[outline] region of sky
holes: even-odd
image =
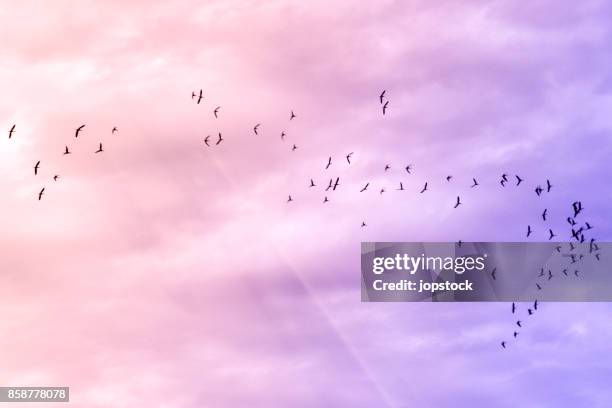
[[[522,241],[528,224],[534,228],[533,240],[547,240],[550,227],[564,240],[570,239],[565,218],[579,199],[599,241],[611,240],[612,110],[611,4],[588,0],[560,6],[556,1],[513,2],[509,1],[383,1],[355,3],[342,1],[242,1],[91,2],[4,1],[0,7],[0,34],[5,44],[0,50],[0,127],[8,132],[0,139],[0,243],[3,249],[0,264],[0,385],[70,385],[72,407],[373,407],[517,407],[610,406],[612,306],[604,303],[544,303],[529,321],[523,304],[518,313],[527,323],[517,340],[509,340],[515,327],[508,303],[456,304],[360,302],[360,242],[365,241]],[[518,174],[526,181],[519,187],[500,187],[501,173]],[[220,132],[225,140],[219,146],[205,147],[204,137]],[[328,194],[322,191],[331,177],[341,177],[341,188]],[[383,117],[377,95],[384,89],[390,106]],[[552,191],[539,197],[532,190],[550,179]],[[197,105],[190,95],[202,88],[204,101]],[[549,223],[540,220],[543,208],[548,208]],[[454,211],[455,196],[461,195],[463,205]],[[10,140],[6,136],[13,123],[17,129]],[[77,140],[73,131],[86,124]],[[428,194],[417,194],[427,181]],[[102,141],[105,152],[93,153]],[[475,176],[480,188],[469,188]],[[350,166],[343,158],[353,152]],[[32,168],[41,160],[38,176]]]

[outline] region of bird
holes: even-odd
[[[78,137],[80,132],[82,131],[85,126],[85,124],[82,125],[77,128],[76,127],[75,134],[75,138],[77,138]]]
[[[508,180],[508,175],[504,173],[503,173],[501,177],[501,179],[505,182],[509,181]]]
[[[381,196],[385,191],[385,189],[383,188],[381,188],[380,192]]]
[[[299,147],[297,145],[293,144],[292,149],[292,151],[294,151]]]
[[[572,204],[572,205],[574,212],[574,218],[583,210],[582,203],[579,201],[577,201]]]
[[[517,183],[516,186],[519,186],[523,180],[522,178],[521,178],[517,175],[515,175],[516,179],[517,179]]]
[[[563,268],[562,273],[566,276],[568,276],[567,269],[568,268],[564,269]]]
[[[600,253],[595,253],[595,257],[599,262],[600,260]]]
[[[37,161],[37,162],[34,167],[34,174],[36,175],[38,174],[38,170],[40,166],[40,161]]]
[[[575,270],[574,273],[577,278],[578,276],[579,270]]]
[[[502,348],[506,349],[504,348],[506,348],[506,343],[507,342],[503,341],[501,343]]]
[[[586,231],[587,230],[589,230],[595,228],[588,223],[589,222],[585,222]]]
[[[362,220],[361,226],[362,228],[367,226],[367,224],[363,221]]]
[[[327,170],[331,165],[332,161],[332,157],[330,156],[326,165],[325,170]]]
[[[401,191],[403,191],[404,190],[403,185],[402,181],[401,183],[400,181],[400,188],[396,190]]]
[[[192,96],[191,94],[192,99],[194,99],[196,95],[196,94],[193,90],[192,92]]]
[[[383,102],[384,97],[386,92],[386,90],[383,90],[379,96],[380,104],[384,103]]]
[[[537,186],[535,190],[534,190],[538,196],[540,196],[543,190],[541,186]]]
[[[366,191],[369,185],[369,182],[359,191],[362,192]]]
[[[65,146],[65,150],[63,154],[63,155],[67,155],[72,153],[70,152],[68,146]]]
[[[59,179],[59,175],[54,175],[53,180],[56,181]]]
[[[285,136],[286,136],[286,134],[283,130],[281,133],[281,140],[284,140]]]
[[[517,337],[519,333],[516,331],[514,331],[513,335],[515,339]]]
[[[505,187],[506,180],[502,179],[501,181],[500,179],[500,183],[502,187]]]
[[[479,185],[476,179],[474,177],[473,179],[473,185],[472,183],[471,188],[475,187]]]
[[[260,125],[259,123],[255,125],[253,129],[256,136],[257,134],[258,136],[258,129]]]
[[[571,226],[575,226],[576,225],[576,221],[572,218],[571,217],[567,217],[567,221]]]
[[[514,302],[512,302],[512,314],[514,314],[516,310],[516,307]]]
[[[456,204],[455,204],[454,208],[456,208],[461,204],[460,199],[460,198],[461,197],[457,196]]]
[[[527,233],[527,237],[529,237],[532,232],[530,225],[528,225]]]
[[[345,156],[348,163],[349,164],[351,164],[350,158],[352,157],[353,153],[354,152],[351,152]]]
[[[389,101],[386,101],[382,108],[382,112],[384,116],[386,113],[387,108],[389,103]]]
[[[406,170],[408,174],[411,174],[412,165],[410,164],[406,166],[405,169]]]
[[[448,175],[446,178],[446,181],[449,182],[451,181],[449,180],[451,180],[453,176],[452,175]]]
[[[218,119],[218,114],[220,107],[221,106],[217,106],[214,110],[213,113],[216,119],[217,117]]]
[[[547,178],[546,182],[547,186],[547,193],[549,193],[552,187],[553,187],[549,180]]]
[[[534,310],[537,310],[538,306],[538,302],[537,298],[534,302]]]
[[[94,152],[97,153],[103,152],[103,147],[102,143],[99,143],[99,147],[97,151]]]
[[[7,138],[11,139],[13,134],[14,132],[15,134],[15,129],[16,125],[14,123],[9,131],[9,137]]]
[[[491,273],[491,276],[493,280],[496,280],[496,268],[494,268]]]
[[[205,139],[204,140],[204,144],[205,142],[206,146],[210,146],[209,143],[210,135],[207,135]]]
[[[316,186],[313,180],[314,179],[310,179],[310,186],[308,187],[312,188],[310,187],[314,187]]]
[[[545,209],[542,214],[542,217],[544,221],[546,221],[547,209]]]
[[[290,120],[294,119],[295,117],[296,119],[296,116],[293,111],[292,109],[291,111]]]
[[[329,183],[325,190],[326,191],[327,191],[332,188],[333,184],[333,178],[330,178]]]
[[[550,233],[549,240],[553,240],[551,239],[556,236],[553,232],[552,229],[549,229],[549,235]]]
[[[420,192],[420,193],[424,193],[427,189],[428,183],[426,182],[423,188]]]
[[[218,134],[218,139],[215,145],[219,145],[224,139],[223,140],[222,135],[220,131]]]
[[[335,191],[339,184],[339,177],[337,177],[333,187],[332,191]]]
[[[294,201],[293,200],[290,194],[288,197],[287,203]]]
[[[201,104],[200,103],[203,98],[203,93],[202,89],[200,89],[198,97],[197,104]],[[193,95],[192,96],[193,98]]]
[[[536,286],[538,290],[542,290],[542,287],[537,283],[536,282]]]
[[[44,186],[40,191],[38,195],[38,200],[40,201],[42,197],[45,190]]]
[[[544,268],[542,267],[539,275],[537,276],[539,277],[543,277],[544,275]]]
[[[552,279],[554,275],[553,275],[551,270],[548,270],[548,280],[551,280]]]
[[[528,309],[528,315],[532,315],[533,313],[534,312],[530,309]]]
[[[325,203],[329,201],[328,197],[326,196],[325,195],[323,203]]]
[[[522,328],[522,322],[519,320],[516,322],[517,326]]]
[[[387,171],[391,168],[389,164],[386,164],[384,168],[384,171]]]
[[[112,133],[113,134],[117,132],[118,130],[118,128],[117,127],[113,127],[112,130],[111,134]]]

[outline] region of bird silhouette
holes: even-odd
[[[403,185],[402,181],[401,183],[400,181],[400,188],[396,190],[401,191],[403,191],[404,190]]]
[[[458,197],[457,195],[456,205],[455,203],[454,208],[456,208],[461,204],[460,199],[459,195]]]
[[[223,140],[221,132],[218,132],[218,139],[215,145],[219,145],[224,139]]]
[[[382,108],[382,112],[384,116],[386,113],[386,111],[388,107],[389,101],[386,101],[383,106]]]
[[[95,153],[99,153],[103,152],[103,147],[102,143],[99,143],[99,147],[97,151],[95,151]]]
[[[535,309],[533,310],[537,310],[538,308],[538,302],[537,298],[534,302],[533,308]]]
[[[522,328],[522,322],[519,320],[516,322],[517,326]]]
[[[281,131],[281,140],[285,140],[284,139],[286,135],[287,134],[283,131],[282,133]]]
[[[516,331],[514,331],[513,335],[515,339],[517,337],[519,333]]]
[[[332,192],[333,191],[335,191],[339,184],[339,177],[337,177],[333,186]]]
[[[549,193],[552,187],[553,187],[549,180],[547,178],[546,182],[547,186],[547,193]]]
[[[327,196],[325,196],[324,199],[323,203],[325,203],[329,202],[329,200]]]
[[[514,302],[512,302],[512,308],[511,306],[512,314],[514,314],[516,310],[516,306]]]
[[[294,151],[299,147],[297,145],[293,144],[292,149],[292,151]]]
[[[505,349],[506,347],[506,342],[504,341],[501,342],[501,347]]]
[[[361,226],[362,228],[367,226],[365,222],[363,221],[362,220]]]
[[[384,97],[386,92],[386,90],[383,90],[379,96],[380,104],[384,103],[383,102]]]
[[[531,235],[532,231],[530,225],[528,225],[527,234],[526,236],[529,237]]]
[[[40,163],[42,162],[38,161],[37,162],[34,167],[34,174],[37,175],[38,173],[39,167],[40,169]]]
[[[85,125],[84,123],[83,125],[82,125],[77,128],[76,127],[75,134],[75,138],[77,138],[78,137],[80,132],[84,129]]]
[[[369,182],[359,191],[362,192],[366,191],[369,185]]]
[[[549,240],[553,240],[551,239],[556,236],[553,232],[552,229],[549,229]]]
[[[519,186],[523,180],[522,178],[521,178],[517,175],[515,175],[516,179],[517,179],[517,183],[516,186]]]
[[[354,152],[351,152],[345,156],[348,163],[349,164],[351,164],[350,158],[352,157],[353,153]]]
[[[117,127],[113,127],[112,130],[111,134],[112,133],[113,134],[117,132],[118,130],[118,128]]]
[[[56,181],[59,179],[59,175],[54,175],[53,180]]]
[[[11,139],[13,134],[14,132],[15,134],[15,129],[16,125],[14,124],[13,124],[9,131],[9,135],[8,138]]]
[[[294,120],[292,119],[296,118],[296,116],[293,111],[293,110],[291,111],[290,120]]]
[[[496,280],[496,268],[494,268],[491,273],[491,276],[493,280]]]
[[[314,187],[316,186],[313,180],[314,179],[310,179],[310,186],[308,187],[312,188],[310,187]]]
[[[446,178],[446,181],[449,182],[451,181],[449,180],[451,180],[453,176],[452,175],[448,175]]]
[[[40,201],[44,193],[45,189],[44,186],[40,191],[38,195],[38,200]]]
[[[409,175],[410,174],[411,174],[412,167],[413,166],[409,164],[409,165],[406,166],[405,169]]]
[[[214,110],[213,113],[216,119],[217,117],[218,119],[218,114],[220,107],[221,106],[217,106]]]
[[[421,193],[425,193],[423,192],[427,191],[428,183],[426,182],[423,188],[420,192]]]
[[[287,203],[294,201],[293,200],[291,195],[289,195],[288,198]]]
[[[325,171],[326,170],[331,166],[332,161],[332,157],[330,156],[327,163],[325,167]]]
[[[201,104],[200,103],[203,98],[203,92],[201,88],[199,91],[199,93],[197,103],[197,104]],[[192,96],[193,98],[193,95]]]
[[[543,190],[541,186],[537,186],[535,190],[534,190],[538,196],[540,196]]]
[[[63,154],[63,155],[67,155],[72,153],[70,152],[68,146],[65,146],[65,150]]]
[[[209,135],[208,134],[204,140],[205,145],[209,147],[210,147],[209,142],[211,136]]]
[[[473,185],[472,183],[471,188],[475,187],[479,185],[476,179],[474,177],[473,179]]]
[[[384,171],[387,171],[391,168],[389,164],[386,164],[384,168]]]
[[[545,209],[542,214],[542,217],[544,221],[546,221],[547,209]]]
[[[253,130],[256,136],[257,134],[258,136],[258,129],[260,125],[259,123],[255,125],[253,129]]]

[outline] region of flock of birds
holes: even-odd
[[[568,266],[562,270],[554,273],[550,269],[546,273],[542,267],[535,283],[537,291],[545,290],[545,283],[560,275],[570,277],[570,272],[576,277],[580,277],[578,265],[587,255],[591,255],[600,260],[600,249],[594,237],[587,236],[594,227],[591,223],[577,221],[584,209],[581,201],[576,201],[571,204],[572,212],[567,216],[566,220],[570,227],[569,244],[558,244],[555,249],[568,260]],[[500,177],[499,183],[503,189],[512,183],[517,188],[523,185],[524,179],[516,173],[511,180],[510,175],[503,173]],[[551,193],[553,186],[547,179],[545,185],[537,185],[533,191],[539,197],[546,193]],[[390,103],[386,98],[386,90],[382,90],[378,98],[381,107],[382,115],[386,115]],[[218,146],[225,140],[219,131],[216,140],[212,140],[210,135],[206,136],[203,141],[207,147]],[[326,193],[336,191],[340,185],[340,177],[331,177],[325,188]],[[204,99],[204,94],[202,89],[192,92],[191,97],[194,102],[199,105]],[[513,339],[517,338],[523,326],[523,322],[520,318],[515,321],[516,327],[512,334]],[[537,298],[530,307],[526,308],[527,316],[533,316],[538,309]],[[350,165],[354,152],[348,152],[340,159]],[[86,125],[82,124],[75,129],[74,135],[75,141],[84,130]],[[329,155],[323,167],[327,171],[334,162],[333,157]],[[429,183],[427,180],[417,193],[424,194],[429,191]],[[455,210],[463,204],[460,196],[457,196],[452,205]],[[34,175],[38,176],[42,161],[38,160],[33,167]],[[366,192],[371,185],[371,181],[366,181],[358,191],[362,193]],[[408,175],[413,174],[413,164],[407,164],[402,167]],[[530,224],[526,226],[526,238],[532,237],[534,230]],[[8,133],[8,138],[12,139],[17,131],[14,123]],[[540,216],[544,222],[549,221],[547,208],[544,209]],[[557,237],[552,228],[548,228],[548,241]],[[43,186],[37,194],[37,200],[41,200],[47,188]],[[262,123],[256,123],[252,129],[255,136],[259,135],[259,129]],[[104,152],[103,143],[99,141],[98,148],[92,153],[97,154]],[[576,244],[584,244],[588,241],[588,253],[582,253],[578,250],[584,246]],[[476,178],[472,178],[471,188],[482,187]],[[215,118],[219,117],[221,106],[216,106],[212,112]],[[517,303],[512,302],[511,313],[514,315],[518,313]],[[309,189],[318,187],[312,177],[307,185]],[[491,279],[495,281],[499,272],[494,268],[491,273]],[[66,145],[62,155],[71,155],[70,147]],[[509,345],[506,339],[500,342],[502,348],[506,349]],[[294,120],[297,116],[292,109],[289,116],[290,121]],[[404,182],[399,182],[398,191],[405,191]],[[446,183],[451,183],[453,179],[453,174],[445,177]],[[382,170],[387,173],[391,168],[391,164],[386,164]],[[291,203],[295,200],[290,193],[286,203]],[[378,192],[381,196],[387,191],[382,186]],[[323,197],[323,203],[329,203],[329,198],[327,194]],[[110,131],[113,135],[119,131],[116,126]],[[283,130],[280,135],[282,141],[286,138],[286,134]],[[57,173],[53,178],[54,183],[58,181],[60,177]],[[292,144],[291,151],[297,150],[299,146]],[[367,226],[365,219],[361,223],[362,228]],[[459,240],[456,244],[461,246],[463,241]]]
[[[41,168],[41,160],[38,160],[33,167],[35,177],[39,175],[39,171]],[[86,125],[82,124],[75,129],[74,137],[77,139],[82,131],[83,131]],[[38,201],[41,201],[46,190],[45,185],[37,192],[37,197]],[[9,140],[13,138],[13,136],[16,132],[16,124],[13,124],[9,130],[8,135]],[[97,154],[104,152],[103,143],[99,141],[98,148],[92,153]],[[71,155],[72,153],[69,148],[66,144],[62,156]],[[56,174],[52,178],[53,181],[56,182],[60,179],[60,175]],[[111,134],[118,132],[118,128],[114,126],[111,131]]]

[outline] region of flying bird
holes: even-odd
[[[15,129],[16,125],[14,123],[9,131],[9,137],[8,137],[10,140],[13,134],[14,132],[15,134]]]
[[[326,196],[325,195],[323,203],[325,203],[329,201],[328,197]]]
[[[325,170],[327,170],[331,165],[332,161],[332,157],[330,156],[326,165]]]
[[[538,302],[537,298],[534,302],[534,310],[537,310],[538,308]]]
[[[403,191],[404,190],[403,185],[402,181],[401,183],[400,181],[400,188],[396,190],[401,191]]]
[[[504,348],[506,348],[506,343],[507,342],[503,341],[501,343],[502,348],[506,349]]]
[[[473,178],[473,185],[472,183],[471,188],[478,186],[479,184],[475,178]]]
[[[458,197],[457,195],[456,205],[455,203],[454,208],[456,208],[461,204],[460,199],[459,195]]]
[[[359,191],[362,192],[366,191],[369,185],[369,182]]]
[[[522,328],[522,322],[519,320],[516,322],[517,326]]]
[[[540,196],[543,190],[541,186],[537,186],[535,190],[534,190],[538,196]]]
[[[59,179],[59,175],[54,175],[53,180],[56,181]]]
[[[223,140],[222,135],[220,131],[218,134],[218,142],[217,140],[216,145],[219,145],[224,139]]]
[[[411,174],[412,165],[410,164],[406,166],[405,169],[406,170],[408,174]]]
[[[113,134],[117,132],[118,130],[118,128],[117,127],[113,127],[112,130],[111,134],[112,133]]]
[[[420,192],[420,193],[424,193],[427,189],[428,183],[426,182],[423,188]]]
[[[542,290],[542,287],[537,283],[536,282],[536,286],[538,290]]]
[[[291,111],[290,120],[291,120],[295,118],[296,116],[293,111],[293,110]]]
[[[97,153],[103,152],[103,147],[102,143],[99,143],[99,147],[97,151],[94,152]]]
[[[519,186],[523,180],[522,178],[521,178],[517,175],[515,175],[516,179],[517,179],[517,183],[516,186]]]
[[[391,168],[389,164],[386,164],[384,170],[385,171],[387,171]]]
[[[491,273],[491,276],[493,280],[496,280],[496,268],[494,268]]]
[[[384,97],[386,92],[386,90],[383,90],[379,96],[380,104],[384,103],[383,102]]]
[[[258,129],[260,125],[259,123],[255,125],[253,129],[256,136],[257,134],[258,136]]]
[[[80,132],[82,131],[85,126],[85,124],[82,125],[77,128],[76,127],[75,134],[75,138],[77,138],[78,137]]]
[[[40,161],[39,161],[35,164],[34,169],[34,174],[36,175],[38,174],[38,170],[40,166]]]
[[[339,177],[337,177],[335,183],[334,183],[332,191],[335,191],[339,184]]]
[[[363,221],[362,220],[361,226],[362,228],[367,226],[365,222]]]
[[[452,175],[448,175],[446,178],[446,181],[449,182],[451,181],[449,180],[451,180],[453,176]]]
[[[529,237],[531,235],[532,231],[530,225],[528,225],[527,234],[526,236]]]
[[[387,114],[386,113],[387,108],[389,103],[389,101],[386,101],[382,108],[383,115]]]
[[[350,158],[352,157],[353,153],[354,152],[351,152],[345,156],[348,163],[349,164],[351,164]]]
[[[45,190],[44,186],[40,191],[38,195],[38,200],[40,201],[42,197]]]
[[[380,192],[381,196],[385,191],[385,189],[383,188],[381,188]]]
[[[294,201],[293,200],[290,194],[288,197],[287,203]]]
[[[547,186],[547,193],[550,192],[551,188],[553,187],[549,180],[547,178],[546,182]]]
[[[292,149],[292,151],[294,151],[298,148],[297,145],[293,144]]]
[[[516,307],[514,302],[512,302],[512,314],[514,314],[516,310]]]
[[[65,146],[65,150],[63,154],[63,155],[67,155],[72,153],[70,152],[68,146]]]
[[[515,339],[517,337],[519,333],[516,331],[514,331],[513,335]]]
[[[314,179],[310,179],[310,186],[308,187],[312,188],[310,187],[314,187],[316,186],[313,180]]]
[[[534,312],[530,309],[528,309],[528,315],[532,315],[533,313]]]
[[[216,119],[217,117],[218,119],[218,114],[220,107],[221,106],[217,106],[214,110],[213,113]]]
[[[284,139],[286,135],[287,134],[283,131],[282,133],[281,131],[281,140],[285,140]]]
[[[553,240],[551,239],[556,236],[553,232],[552,229],[549,229],[549,235],[550,233],[549,240]]]
[[[545,209],[542,214],[542,217],[544,221],[546,221],[547,209]]]
[[[204,140],[204,142],[209,148],[210,144],[209,146],[209,141],[211,136],[209,135],[208,134]]]
[[[200,103],[203,98],[203,93],[202,89],[200,89],[198,97],[197,104],[201,104]],[[193,98],[193,93],[192,96]]]

